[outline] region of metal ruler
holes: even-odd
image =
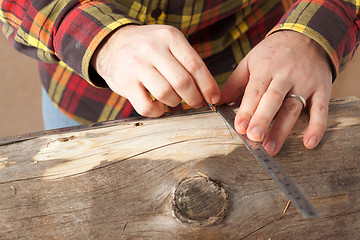
[[[214,111],[218,112],[221,116],[231,128],[235,131],[246,146],[265,169],[273,179],[280,189],[284,192],[291,202],[298,210],[304,218],[308,218],[315,217],[320,215],[318,212],[307,199],[304,195],[281,168],[275,161],[273,157],[265,150],[261,143],[252,141],[248,139],[246,135],[242,135],[236,132],[234,125],[235,115],[234,111],[227,105],[223,105],[214,107],[213,105],[209,104],[210,108]]]

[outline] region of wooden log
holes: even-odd
[[[292,205],[283,213],[288,200],[262,167],[246,148],[237,136],[216,113],[209,111],[128,122],[113,126],[39,137],[31,140],[0,146],[0,239],[147,239],[359,239],[360,225],[360,100],[353,97],[331,100],[327,130],[320,145],[314,150],[306,150],[302,144],[302,137],[308,122],[307,112],[302,114],[280,153],[274,158],[320,212],[320,218],[303,219]]]

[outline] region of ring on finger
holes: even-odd
[[[303,107],[303,109],[306,108],[306,102],[305,98],[304,98],[301,96],[297,94],[288,94],[287,97],[289,97],[294,98],[298,100],[302,103]]]

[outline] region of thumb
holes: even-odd
[[[248,68],[246,59],[243,59],[225,83],[221,91],[221,97],[219,103],[216,105],[219,105],[233,102],[239,98],[244,91],[245,88],[248,82],[250,74]]]

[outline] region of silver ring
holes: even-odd
[[[303,105],[303,109],[306,108],[306,100],[301,96],[297,94],[288,94],[287,98],[288,97],[294,98],[300,101]]]

